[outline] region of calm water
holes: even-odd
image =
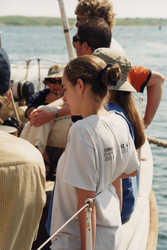
[[[42,61],[41,64],[47,65],[51,65],[54,63],[64,63],[69,61],[63,32],[61,27],[0,27],[0,30],[3,31],[2,36],[2,46],[7,52],[12,63],[17,64],[23,64],[23,61],[16,61],[19,60],[23,60],[31,58],[34,59],[39,58],[51,61]],[[162,73],[167,80],[167,26],[160,29],[157,27],[115,27],[113,31],[113,36],[122,46],[133,65],[142,65],[156,71]],[[167,149],[151,145],[154,163],[154,171],[153,188],[156,198],[158,208],[159,220],[159,233],[157,250],[163,250],[167,249]],[[166,81],[165,81],[162,100],[158,110],[151,124],[146,131],[147,135],[167,141],[167,90]],[[144,104],[146,99],[146,93],[144,93]],[[32,60],[32,64],[36,64],[36,60]],[[77,31],[73,28],[72,35]]]

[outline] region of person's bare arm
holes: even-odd
[[[122,179],[120,178],[118,178],[111,184],[115,187],[116,191],[116,192],[120,202],[120,213],[122,209],[122,200],[123,196],[122,198],[123,193],[122,190]]]
[[[129,174],[123,173],[121,173],[123,174],[119,176],[119,178],[124,179],[124,178],[133,177],[137,175],[138,171],[138,169],[133,172]]]
[[[43,124],[52,120],[53,119],[55,119],[55,112],[53,111],[49,111],[42,109],[38,109],[40,110],[35,110],[30,116],[30,124],[34,126],[35,127],[41,126]],[[57,110],[57,111],[59,115],[59,117],[65,116],[70,114],[70,111],[67,105],[63,107]]]
[[[86,250],[86,213],[84,208],[78,215],[80,228],[81,242],[81,250]],[[92,198],[95,196],[95,192],[93,191],[89,191],[81,189],[78,189],[78,198],[77,211],[85,205],[85,200],[88,198]],[[94,250],[95,245],[96,227],[96,215],[95,200],[93,201],[91,217],[92,227],[92,250]]]
[[[163,75],[157,72],[153,71],[151,77],[146,86],[147,88],[147,102],[144,119],[143,119],[145,127],[146,128],[148,127],[152,120],[157,110],[161,99],[163,88],[163,84],[165,79]]]

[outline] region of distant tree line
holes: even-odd
[[[49,17],[35,17],[17,16],[4,16],[0,17],[0,26],[13,26],[11,25],[20,26],[61,26],[62,24],[61,18]],[[145,19],[139,18],[132,18],[134,19],[128,18],[124,18],[126,19],[116,19],[116,26],[141,26],[145,25],[152,26],[160,26],[167,25],[167,19],[146,18]],[[73,25],[76,20],[76,19],[69,18],[69,24],[72,25]]]

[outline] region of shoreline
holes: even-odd
[[[53,17],[36,17],[18,16],[0,16],[0,26],[4,27],[5,26],[24,26],[39,27],[43,27],[62,26],[62,23],[61,18]],[[115,25],[113,26],[122,26],[120,27],[129,26],[167,26],[167,19],[149,18],[126,18],[122,19],[116,18],[115,21]],[[75,23],[76,19],[72,18],[68,18],[69,24],[69,25],[73,25]]]

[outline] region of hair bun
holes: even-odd
[[[122,75],[120,67],[118,64],[107,64],[100,72],[101,79],[102,83],[106,86],[116,86],[118,81],[121,79]]]

